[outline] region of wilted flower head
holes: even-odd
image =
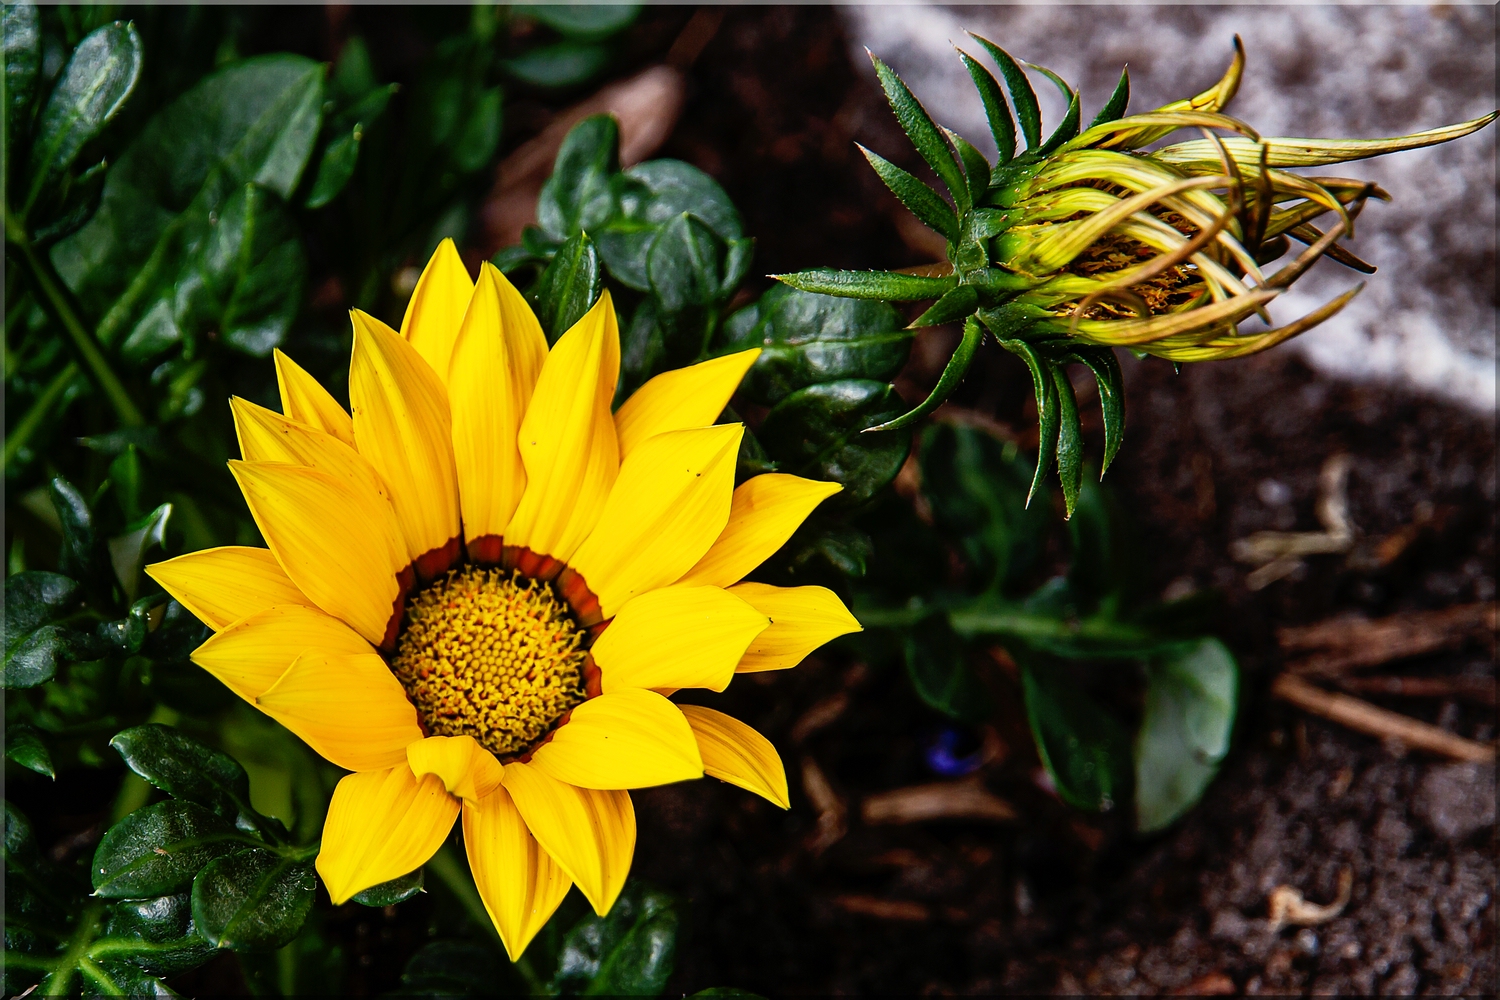
[[[935,124],[896,73],[872,56],[884,90],[904,131],[947,189],[952,204],[919,179],[867,149],[862,152],[903,204],[948,241],[948,262],[912,272],[809,271],[777,277],[807,291],[898,301],[936,300],[911,326],[964,321],[964,337],[933,393],[918,409],[877,429],[904,427],[939,406],[962,378],[986,330],[1004,347],[1023,358],[1032,372],[1041,426],[1041,449],[1033,491],[1054,454],[1070,512],[1080,479],[1082,450],[1075,403],[1063,365],[1082,362],[1098,380],[1105,425],[1105,468],[1117,452],[1124,419],[1116,346],[1178,362],[1238,357],[1267,349],[1322,322],[1343,308],[1363,286],[1359,283],[1309,314],[1274,327],[1266,306],[1324,255],[1365,274],[1376,269],[1340,246],[1368,198],[1389,199],[1373,182],[1289,172],[1449,141],[1488,125],[1496,115],[1391,139],[1262,138],[1251,126],[1223,113],[1241,83],[1245,52],[1237,37],[1233,63],[1213,88],[1146,113],[1126,116],[1128,73],[1086,130],[1082,128],[1079,94],[1050,70],[1030,65],[1058,86],[1069,106],[1060,125],[1043,140],[1037,99],[1020,64],[995,44],[975,36],[1001,70],[1015,115],[991,72],[963,51],[959,54],[981,97],[999,156],[993,165],[964,138]],[[1185,128],[1202,136],[1151,150],[1145,148]],[[1266,267],[1288,253],[1294,241],[1303,249],[1274,271]],[[1252,316],[1266,328],[1239,329]],[[1018,124],[1026,149],[1016,152]]]

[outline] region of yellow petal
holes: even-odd
[[[679,706],[692,729],[704,761],[705,773],[750,791],[785,809],[789,809],[788,786],[783,764],[773,745],[753,728],[723,713],[695,705]]]
[[[224,546],[190,553],[145,567],[145,572],[175,599],[212,629],[220,631],[239,619],[277,605],[310,603],[282,569],[270,549],[242,546]]]
[[[546,359],[520,430],[519,446],[527,478],[526,490],[506,531],[506,543],[566,562],[596,524],[619,470],[618,445],[610,407],[617,381],[620,361],[619,335],[611,298],[607,289],[593,308],[557,341]]]
[[[601,672],[602,690],[607,693],[625,688],[667,688],[702,687],[721,692],[733,678],[736,667],[752,640],[769,624],[768,617],[721,588],[675,585],[649,592],[627,602],[591,648],[591,653]]]
[[[407,306],[400,333],[416,350],[440,379],[446,379],[451,353],[474,286],[451,238],[441,241],[420,277]]]
[[[414,774],[420,777],[426,774],[435,774],[441,778],[448,792],[463,799],[477,801],[499,787],[503,778],[503,767],[493,754],[469,736],[446,737],[433,736],[408,745],[406,749],[407,760]]]
[[[238,397],[232,397],[230,402],[243,460],[259,462],[280,462],[320,469],[338,478],[350,480],[390,501],[389,489],[369,461],[350,446],[324,431],[293,420]]]
[[[415,710],[398,681],[378,654],[371,652],[350,655],[309,652],[298,658],[280,679],[255,700],[255,705],[302,739],[327,760],[350,771],[380,770],[406,761],[406,746],[423,738]]]
[[[355,445],[353,422],[349,415],[324,387],[280,350],[275,349],[274,358],[283,414],[289,418],[331,434],[351,447]]]
[[[552,778],[530,764],[515,763],[506,765],[504,787],[542,849],[563,869],[601,916],[607,914],[624,885],[631,864],[636,837],[635,815],[628,792],[583,789]]]
[[[485,906],[512,961],[516,961],[563,900],[572,883],[566,872],[544,851],[528,829],[510,794],[499,786],[478,801],[466,800],[463,807],[464,841],[472,875]]]
[[[212,674],[242,698],[253,703],[282,677],[295,661],[308,652],[355,655],[372,653],[371,645],[341,621],[315,608],[294,604],[271,607],[236,622],[211,637],[192,654],[192,661]]]
[[[690,729],[676,707],[664,697],[649,690],[627,688],[591,698],[574,709],[567,722],[554,731],[553,738],[534,752],[530,765],[556,779],[582,788],[610,790],[648,787],[702,777],[703,765]]]
[[[380,472],[391,491],[393,505],[410,561],[418,563],[418,574],[426,580],[446,570],[457,555],[460,509],[452,445],[449,403],[444,385],[413,348],[377,319],[353,310],[354,344],[350,372],[350,392],[358,451]]]
[[[674,582],[698,562],[726,526],[733,493],[733,477],[743,425],[731,424],[657,434],[637,448],[623,466],[592,534],[569,562],[598,598],[604,617],[611,617],[632,597]]]
[[[790,668],[823,644],[841,635],[862,631],[862,627],[834,593],[826,588],[814,586],[783,588],[756,583],[741,583],[729,589],[729,593],[736,595],[770,618],[772,624],[753,640],[737,668],[737,672],[752,672]]]
[[[279,463],[250,463],[231,460],[228,464],[267,543],[288,576],[307,598],[325,611],[340,618],[375,645],[384,642],[400,592],[397,576],[407,565],[394,513],[383,497],[320,470]]]
[[[546,338],[524,298],[494,266],[486,262],[465,315],[448,372],[448,391],[452,409],[452,436],[465,534],[472,558],[498,562],[498,542],[482,555],[474,550],[476,541],[502,536],[519,503],[527,481],[517,442],[522,421],[547,354]]]
[[[791,475],[771,473],[753,477],[735,489],[728,521],[723,531],[702,559],[682,578],[682,582],[727,587],[737,582],[780,548],[821,501],[842,489],[842,484],[810,480]]]
[[[657,375],[635,392],[616,412],[615,419],[622,462],[642,441],[658,433],[711,425],[717,420],[748,369],[762,351],[756,348]]]
[[[437,777],[416,778],[404,762],[389,768],[346,775],[336,786],[327,813],[316,868],[336,906],[364,890],[407,874],[426,863],[446,839],[458,814],[460,802],[448,794]]]

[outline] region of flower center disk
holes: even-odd
[[[585,700],[583,631],[550,585],[513,571],[467,567],[452,571],[408,602],[406,626],[391,667],[409,695],[428,734],[445,736],[468,735],[498,755],[523,753],[571,709]]]

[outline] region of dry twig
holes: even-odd
[[[1258,590],[1290,574],[1303,564],[1303,557],[1318,554],[1337,554],[1349,551],[1354,542],[1354,528],[1348,517],[1347,484],[1352,460],[1344,453],[1327,458],[1320,472],[1316,513],[1324,530],[1319,532],[1295,532],[1261,531],[1233,542],[1230,553],[1235,560],[1257,566],[1246,578],[1247,588]]]
[[[1342,677],[1337,679],[1338,686],[1352,694],[1379,695],[1416,698],[1458,698],[1477,704],[1492,707],[1496,705],[1496,683],[1494,678],[1473,676],[1435,677],[1380,676],[1376,677]]]
[[[931,913],[925,905],[912,901],[890,900],[861,894],[843,894],[834,898],[834,903],[846,912],[888,920],[911,922],[925,922],[931,918]]]
[[[1395,660],[1456,648],[1475,635],[1488,635],[1492,644],[1497,624],[1497,604],[1491,602],[1456,606],[1436,611],[1409,612],[1374,620],[1350,616],[1333,618],[1307,626],[1280,628],[1276,634],[1283,653],[1311,653],[1288,668],[1299,674],[1333,675],[1344,671],[1376,666]]]
[[[809,756],[802,759],[802,781],[804,791],[817,813],[817,829],[809,839],[807,848],[815,855],[819,855],[843,838],[847,831],[847,808],[844,802],[834,791],[821,769],[813,758]]]
[[[1314,904],[1306,901],[1300,891],[1290,885],[1282,885],[1275,888],[1269,896],[1269,928],[1273,933],[1289,925],[1317,925],[1337,917],[1347,905],[1351,896],[1353,876],[1352,869],[1346,865],[1339,871],[1337,894],[1335,899],[1327,905]]]
[[[995,822],[1010,822],[1018,817],[1011,805],[985,789],[981,780],[976,776],[958,781],[934,783],[897,789],[869,796],[862,803],[861,815],[864,822],[871,825],[916,823],[930,820],[961,819]]]
[[[1494,746],[1461,737],[1440,728],[1379,707],[1352,696],[1324,690],[1293,674],[1283,672],[1272,684],[1272,694],[1305,710],[1358,731],[1380,738],[1396,740],[1409,747],[1460,760],[1484,763],[1494,761],[1497,753]]]

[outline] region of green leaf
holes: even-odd
[[[7,653],[4,672],[4,688],[25,688],[37,686],[53,678],[59,668],[69,662],[87,658],[96,648],[90,641],[89,633],[77,626],[64,623],[48,625],[36,630],[25,637]]]
[[[124,357],[145,362],[180,342],[191,351],[201,336],[214,334],[228,346],[255,357],[267,357],[284,339],[300,306],[307,259],[294,221],[272,193],[254,184],[245,184],[224,202],[217,217],[184,216],[175,237],[158,247],[156,286],[134,285],[139,316],[121,347]],[[195,407],[178,405],[162,415],[191,415]],[[179,395],[188,387],[174,387]]]
[[[864,433],[875,433],[903,429],[911,426],[938,408],[956,389],[963,379],[982,341],[983,332],[979,323],[971,315],[965,322],[962,339],[949,360],[937,384],[927,398],[916,407],[899,417],[868,429]]]
[[[611,115],[594,115],[582,120],[569,131],[560,148],[554,164],[553,172],[543,186],[537,201],[537,217],[540,228],[554,240],[561,241],[581,231],[597,229],[617,212],[609,179],[618,169],[618,125]]]
[[[609,50],[606,46],[594,43],[568,40],[537,48],[512,59],[502,61],[501,65],[512,75],[523,82],[540,87],[566,87],[581,83],[596,75],[608,62]]]
[[[970,665],[968,648],[940,615],[931,617],[913,628],[903,638],[903,650],[907,673],[919,697],[930,707],[951,718],[973,724],[983,721],[989,714],[988,698],[983,686]]]
[[[243,244],[268,252],[266,234],[229,241],[214,232],[229,225],[233,201],[243,198],[250,183],[285,200],[297,186],[319,134],[323,101],[323,66],[304,57],[282,54],[247,59],[211,75],[155,114],[110,169],[99,210],[85,227],[52,248],[52,262],[91,314],[103,316],[97,336],[108,347],[145,322],[145,313],[171,302],[160,291],[182,280],[188,293],[196,276],[240,275],[263,254],[252,249],[248,260],[235,258]],[[254,284],[259,297],[274,300],[299,297],[304,266],[299,247],[278,251],[287,258]],[[254,330],[271,319],[241,305],[223,318],[248,317],[239,338],[270,351]],[[256,226],[262,230],[277,224],[263,218]],[[230,257],[186,266],[217,254]],[[223,329],[230,340],[237,323]],[[260,215],[251,212],[237,227]]]
[[[998,165],[1004,166],[1014,158],[1016,142],[1015,123],[998,83],[989,70],[961,50],[959,55],[980,96],[991,132],[998,150]]]
[[[565,936],[551,988],[553,992],[585,995],[660,996],[674,966],[679,919],[673,897],[642,882],[630,880],[605,918],[588,913]]]
[[[945,324],[961,320],[972,315],[979,306],[979,296],[975,287],[967,284],[960,284],[947,292],[909,325],[913,328],[918,328]],[[974,323],[974,329],[978,331],[978,324]]]
[[[74,51],[41,111],[31,149],[31,185],[22,213],[28,213],[47,184],[70,168],[80,151],[116,115],[133,90],[140,75],[143,53],[141,40],[132,24],[118,21],[89,33]]]
[[[1104,812],[1115,806],[1129,772],[1128,745],[1120,723],[1078,688],[1066,673],[1063,664],[1049,658],[1028,654],[1019,657],[1028,719],[1040,758],[1061,797],[1072,806]]]
[[[438,940],[427,943],[412,956],[401,975],[402,989],[395,995],[405,997],[483,997],[526,992],[525,987],[494,947],[472,941]]]
[[[60,574],[43,571],[29,571],[6,577],[4,590],[5,598],[4,616],[6,649],[10,650],[29,634],[70,614],[77,604],[79,596],[79,584],[71,578]]]
[[[464,173],[472,173],[485,167],[492,159],[499,145],[502,121],[502,93],[499,87],[491,87],[479,92],[474,98],[468,119],[457,136],[452,151],[454,164]]]
[[[218,950],[198,933],[192,917],[190,894],[180,893],[156,898],[124,900],[114,906],[105,929],[105,937],[95,942],[89,950],[90,957],[97,959],[125,959],[154,976],[173,976],[202,965]]]
[[[914,301],[939,298],[959,283],[956,276],[934,277],[879,271],[849,271],[829,269],[814,269],[795,273],[771,275],[775,279],[798,290],[837,296],[888,301]]]
[[[59,567],[62,573],[80,580],[89,580],[96,577],[100,561],[96,543],[93,515],[88,502],[68,480],[58,477],[49,482],[50,496],[61,525],[62,543],[59,555]]]
[[[622,210],[627,217],[654,225],[665,223],[684,213],[691,214],[707,225],[721,239],[728,243],[743,237],[743,223],[739,212],[722,188],[709,174],[681,160],[658,159],[641,163],[624,171],[624,177],[641,188],[647,196],[637,204],[628,193],[622,193]]]
[[[1082,485],[1074,513],[1068,524],[1071,554],[1068,579],[1072,592],[1087,609],[1102,606],[1112,611],[1118,608],[1142,590],[1140,567],[1148,564],[1144,554],[1139,550],[1137,533],[1111,494],[1091,478]]]
[[[217,947],[240,951],[261,951],[279,948],[294,938],[312,908],[317,883],[312,862],[292,859],[261,848],[250,848],[213,860],[198,873],[192,884],[192,914],[199,933]]]
[[[109,899],[167,895],[185,889],[202,867],[212,860],[243,847],[248,838],[208,810],[191,802],[171,800],[144,807],[130,814],[106,831],[95,854],[91,877],[96,894]]]
[[[990,165],[981,152],[961,136],[945,128],[943,133],[956,151],[963,166],[968,188],[970,205],[978,204],[988,189],[991,176]]]
[[[1031,472],[1026,463],[1008,447],[980,429],[966,426],[935,423],[924,431],[920,450],[922,489],[931,507],[935,527],[961,552],[974,573],[974,584],[983,589],[1004,589],[1020,582],[1036,563],[1045,541],[1051,514],[1044,505],[1027,506],[1026,499]]]
[[[1054,72],[1036,64],[1028,64],[1048,78],[1058,87],[1067,103],[1067,109],[1062,121],[1052,134],[1042,145],[1038,151],[1040,155],[1046,155],[1067,141],[1077,136],[1080,130],[1081,108],[1079,96],[1065,81]]]
[[[768,414],[757,436],[783,471],[813,479],[839,482],[846,488],[828,502],[829,506],[852,507],[866,502],[895,477],[910,448],[910,436],[898,431],[864,435],[859,432],[898,415],[905,407],[893,386],[871,380],[847,379],[801,388],[781,400]]]
[[[871,53],[871,58],[886,97],[902,128],[921,156],[944,183],[961,210],[966,210],[970,205],[968,185],[937,127],[925,110],[897,74]],[[865,150],[867,158],[874,155]]]
[[[96,962],[89,958],[80,958],[77,970],[92,988],[85,987],[84,994],[91,996],[119,996],[168,999],[180,996],[157,978],[146,973],[130,962],[119,959]]]
[[[540,277],[533,294],[538,307],[537,315],[550,346],[555,344],[558,338],[575,324],[594,305],[602,291],[602,278],[597,250],[587,233],[579,232],[567,240],[559,249]]]
[[[741,382],[740,392],[757,403],[772,405],[794,391],[818,383],[853,377],[892,379],[908,359],[913,333],[904,329],[899,313],[887,303],[806,293],[780,283],[763,294],[759,300],[734,313],[722,327],[713,353],[726,354],[759,347],[762,352]]]
[[[874,544],[869,534],[853,526],[830,521],[815,514],[806,521],[775,556],[775,560],[793,572],[814,569],[816,563],[823,562],[842,575],[853,578],[864,577],[874,553]]]
[[[684,213],[663,224],[647,254],[647,274],[651,289],[665,311],[673,313],[710,304],[720,297],[723,284],[720,267],[724,248],[711,228],[694,216]]]
[[[424,887],[424,870],[419,868],[411,873],[368,888],[353,896],[351,900],[362,905],[373,907],[381,907],[398,904],[411,898],[422,892]]]
[[[1035,152],[1040,144],[1040,110],[1035,94],[1023,70],[1007,52],[983,37],[971,35],[989,53],[1001,70],[1026,142],[1028,152]]]
[[[107,164],[102,161],[79,173],[68,172],[60,179],[52,195],[32,210],[33,224],[31,236],[34,245],[40,247],[48,246],[74,232],[91,218],[99,206],[107,174]]]
[[[514,9],[516,13],[534,18],[564,35],[590,39],[599,39],[623,30],[635,21],[641,9],[640,4],[622,3],[618,4],[531,4],[517,5]]]
[[[18,152],[24,153],[26,138],[33,114],[37,80],[42,55],[40,26],[35,5],[31,3],[6,3],[0,11],[0,37],[3,41],[4,103],[3,113],[4,133],[0,138],[0,161],[4,161],[5,194],[9,204],[10,194],[9,183],[11,158]]]
[[[861,145],[856,144],[882,181],[913,214],[925,225],[942,235],[950,242],[956,242],[959,234],[958,220],[952,208],[931,188],[911,174]]]
[[[304,202],[305,207],[309,209],[320,208],[332,201],[344,188],[353,175],[358,161],[359,149],[363,134],[363,124],[356,124],[351,130],[335,138],[323,152],[312,186]]]
[[[56,776],[50,753],[36,730],[29,726],[18,723],[13,723],[6,726],[5,741],[5,757],[32,771],[44,775],[55,780]]]
[[[1086,365],[1095,376],[1101,407],[1105,438],[1103,465],[1101,469],[1101,478],[1115,457],[1122,442],[1125,420],[1123,376],[1114,350],[1106,347],[1076,347],[1073,352],[1078,361]]]
[[[1145,709],[1135,744],[1135,759],[1137,828],[1144,833],[1159,830],[1174,822],[1199,800],[1228,751],[1237,707],[1238,668],[1231,653],[1216,639],[1202,639],[1196,643],[1180,646],[1148,663]]]
[[[231,823],[249,808],[250,797],[248,775],[234,759],[191,738],[174,728],[156,723],[149,723],[117,733],[109,742],[133,771],[156,787],[174,797],[201,805]]]
[[[1123,69],[1120,79],[1111,95],[1090,124],[1089,128],[1117,120],[1123,116],[1129,101],[1129,82],[1128,67]]]
[[[1036,495],[1042,483],[1047,469],[1052,463],[1057,448],[1060,407],[1056,386],[1051,374],[1051,363],[1042,359],[1030,345],[1022,340],[1000,340],[1001,346],[1022,358],[1027,365],[1032,379],[1039,421],[1039,450],[1031,487],[1027,500],[1028,504]]]
[[[141,569],[147,553],[153,548],[164,545],[167,524],[173,509],[171,503],[164,503],[153,511],[129,525],[123,533],[108,540],[107,546],[112,567],[128,601],[135,600],[139,584]]]
[[[1082,479],[1083,447],[1081,428],[1071,383],[1063,365],[1049,365],[1058,405],[1056,458],[1058,471],[1065,502],[1065,517],[1071,518],[1075,507]]]

